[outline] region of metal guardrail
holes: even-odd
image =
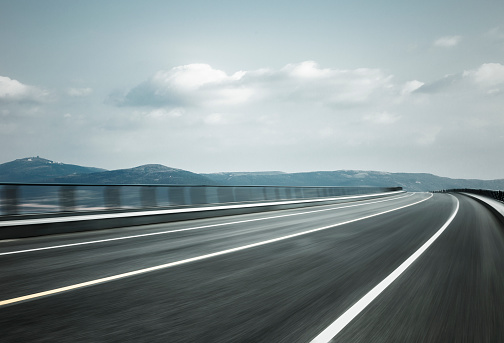
[[[439,191],[443,193],[448,192],[457,192],[470,193],[485,196],[499,201],[504,202],[504,191],[496,190],[474,189],[470,189],[464,188],[466,189],[451,189]]]
[[[245,202],[270,201],[300,199],[312,199],[348,195],[368,194],[397,191],[402,187],[299,187],[277,186],[212,186],[178,185],[104,185],[74,184],[0,183],[0,215],[38,214],[49,213],[114,210],[143,209],[165,207],[176,207]]]

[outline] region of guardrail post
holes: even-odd
[[[262,189],[263,196],[263,200],[269,200],[268,198],[267,189],[268,188],[264,187]]]
[[[232,187],[218,187],[217,191],[218,195],[218,199],[219,203],[228,203],[233,202],[235,201]]]
[[[59,201],[60,211],[65,212],[70,211],[74,211],[76,206],[75,201],[75,187],[73,186],[60,186],[59,193]]]
[[[147,186],[143,186],[140,191],[141,199],[141,203],[142,207],[157,207],[156,189],[155,187]]]
[[[285,188],[286,199],[290,199],[292,198],[291,189],[289,188]]]
[[[206,191],[206,187],[204,186],[191,186],[190,190],[191,200],[191,204],[206,204],[207,202]]]
[[[295,188],[295,198],[300,199],[304,198],[303,197],[303,190],[300,188]]]
[[[243,187],[236,187],[235,190],[235,200],[238,202],[248,201],[249,199],[249,195],[250,195],[247,188]]]
[[[2,210],[4,215],[13,215],[18,214],[19,210],[19,200],[18,198],[19,194],[18,185],[7,185],[3,187],[2,194]]]
[[[110,209],[116,208],[120,208],[121,206],[120,193],[120,188],[116,186],[106,186],[104,190],[104,206]]]
[[[275,187],[275,200],[279,200],[281,199],[280,190],[278,187]]]
[[[168,187],[168,197],[170,204],[179,205],[186,205],[185,192],[185,187],[178,187],[174,186],[172,187]]]

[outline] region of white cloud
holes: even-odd
[[[29,88],[25,85],[16,80],[11,79],[7,77],[0,76],[0,98],[13,98],[20,97],[27,93]]]
[[[443,36],[445,37],[441,37],[435,41],[433,42],[434,46],[447,48],[456,46],[457,45],[461,42],[462,38],[461,36]]]
[[[91,88],[70,88],[67,90],[67,94],[74,97],[83,97],[89,95],[93,92],[93,89]]]
[[[366,104],[376,98],[381,98],[385,94],[393,94],[401,91],[392,83],[392,76],[378,69],[361,68],[351,70],[320,68],[313,60],[300,63],[290,64],[278,70],[262,69],[250,71],[239,71],[230,75],[223,71],[215,69],[206,64],[194,64],[176,67],[170,70],[157,72],[152,78],[130,90],[126,95],[117,101],[118,105],[164,107],[169,106],[178,107],[212,107],[235,106],[263,102],[277,102],[290,103],[309,102],[329,106],[350,106]],[[419,87],[418,80],[409,87]]]
[[[190,64],[182,66],[175,67],[167,71],[158,71],[152,78],[130,90],[126,95],[117,101],[120,105],[143,106],[151,106],[155,107],[166,106],[173,106],[177,107],[186,106],[201,106],[210,104],[225,105],[231,105],[246,102],[252,94],[252,90],[241,85],[241,80],[246,73],[241,71],[229,76],[223,71],[215,69],[206,64]]]
[[[183,108],[176,108],[172,109],[162,108],[156,108],[151,111],[143,112],[142,114],[147,116],[151,118],[164,118],[168,117],[175,118],[180,117],[184,115],[185,111]]]
[[[37,102],[43,100],[48,93],[33,86],[26,85],[16,80],[12,79],[8,77],[0,76],[0,101],[19,102]]]
[[[425,93],[429,93],[431,94],[444,92],[455,89],[463,83],[464,79],[463,74],[448,74],[439,79],[424,84],[413,92]]]
[[[499,87],[504,86],[504,65],[497,63],[484,63],[477,68],[459,73],[455,74],[447,75],[440,79],[422,85],[415,90],[415,92],[426,93],[445,93],[474,94],[482,91],[487,94],[495,94],[501,92]]]
[[[403,95],[411,94],[412,93],[424,85],[426,83],[421,82],[417,80],[413,80],[405,83],[402,88],[401,93]]]
[[[213,68],[206,64],[191,64],[182,66],[176,67],[168,71],[160,71],[156,73],[152,79],[152,83],[161,87],[166,86],[173,86],[181,89],[190,90],[195,90],[207,84],[217,84],[229,79],[225,72],[213,69]]]
[[[478,69],[464,72],[464,76],[473,78],[473,79],[477,84],[490,87],[495,87],[493,86],[504,84],[504,65],[497,63],[486,63],[481,65]]]
[[[303,78],[303,79],[318,78],[328,77],[332,74],[330,69],[319,69],[315,61],[306,61],[301,63],[295,64],[289,64],[285,67],[283,69],[286,73],[294,77]]]
[[[361,105],[370,102],[374,96],[380,97],[385,93],[389,94],[393,92],[392,75],[388,75],[379,69],[360,68],[351,70],[339,69],[321,69],[312,61],[295,64],[288,65],[277,73],[284,81],[281,88],[271,89],[271,93],[276,95],[284,93],[288,94],[291,99],[295,101],[303,100],[330,106],[338,106]]]

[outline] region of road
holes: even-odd
[[[476,200],[459,194],[408,193],[383,199],[208,219],[6,241],[0,241],[0,322],[2,342],[310,342],[318,337],[316,341],[349,342],[504,342],[504,228],[496,216]]]

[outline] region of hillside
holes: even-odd
[[[78,174],[87,174],[105,171],[105,169],[81,166],[56,162],[47,159],[41,158],[37,156],[19,159],[6,163],[0,164],[0,182],[24,182],[28,183],[33,182],[47,182],[59,177],[61,177]]]
[[[346,170],[293,173],[286,173],[277,171],[267,172],[226,172],[206,174],[199,174],[158,164],[150,164],[132,168],[107,171],[103,169],[60,163],[38,157],[31,157],[0,164],[0,182],[47,182],[93,184],[170,184],[203,185],[268,185],[291,186],[384,186],[388,187],[399,186],[408,191],[431,191],[447,189],[459,189],[464,188],[498,190],[504,190],[504,179],[496,180],[480,180],[454,179],[423,173],[390,173],[386,172]]]
[[[78,175],[74,175],[63,177],[55,178],[54,182],[69,183],[102,184],[180,184],[203,185],[211,185],[217,183],[204,176],[184,170],[172,168],[157,164],[150,164],[133,168]]]
[[[297,186],[399,186],[408,191],[428,191],[459,188],[494,189],[504,189],[504,179],[498,180],[478,180],[452,179],[424,173],[393,173],[369,171],[341,170],[339,171],[327,171],[295,173],[230,173],[222,173],[202,174],[220,184],[229,185],[274,185]]]

